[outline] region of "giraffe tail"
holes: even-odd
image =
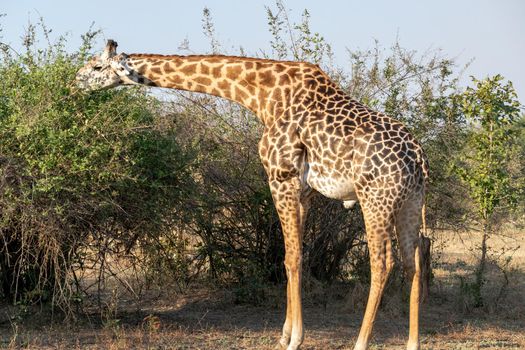
[[[428,160],[425,155],[422,148],[419,148],[417,153],[418,161],[420,165],[421,174],[423,177],[423,199],[422,197],[423,204],[421,210],[422,222],[422,226],[421,237],[425,237],[427,232],[426,217],[426,190],[428,185],[430,173],[429,175],[429,165]]]
[[[421,148],[419,158],[423,179],[423,194],[421,212],[421,219],[422,225],[419,240],[419,253],[416,248],[416,264],[419,263],[421,275],[420,274],[421,292],[420,296],[421,298],[421,302],[425,303],[428,299],[432,273],[431,266],[431,241],[427,236],[426,209],[426,190],[428,185],[429,175],[429,166],[428,161]],[[419,256],[421,260],[418,259]]]
[[[426,237],[427,230],[426,219],[426,204],[424,199],[422,200],[424,201],[421,209],[422,229],[421,232],[422,237]]]

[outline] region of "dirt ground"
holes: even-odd
[[[162,297],[154,296],[137,304],[123,301],[106,313],[101,322],[98,315],[69,323],[57,322],[49,312],[40,310],[27,310],[21,315],[20,308],[4,306],[0,307],[0,347],[16,349],[186,349],[273,349],[279,336],[284,314],[284,292],[281,288],[267,291],[266,301],[260,306],[236,305],[233,291],[215,290],[201,287],[189,288],[184,293],[165,290]],[[505,275],[495,266],[490,267],[485,294],[485,306],[473,309],[468,300],[468,293],[462,285],[462,278],[472,271],[473,257],[469,251],[479,237],[475,234],[456,234],[444,232],[436,236],[433,253],[440,261],[434,270],[435,276],[428,302],[422,307],[421,322],[421,349],[525,349],[525,234],[515,233],[491,239],[492,248],[499,253],[502,247],[516,247],[493,257],[503,261],[505,256],[513,256],[505,270],[509,283],[505,288]],[[368,286],[353,284],[319,288],[311,285],[305,285],[305,339],[302,349],[352,349],[360,327]],[[384,299],[374,329],[371,349],[404,349],[408,331],[408,292],[391,287]]]

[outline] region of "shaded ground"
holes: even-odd
[[[140,305],[120,300],[118,305],[108,305],[101,321],[98,315],[68,324],[54,321],[50,313],[38,310],[24,310],[5,306],[0,309],[0,348],[56,349],[272,349],[279,335],[284,315],[284,294],[282,288],[268,290],[264,306],[235,305],[233,292],[206,288],[195,288],[182,294],[166,292],[164,297],[153,297],[149,300],[142,300]],[[441,250],[442,262],[435,270],[436,276],[429,301],[422,309],[421,331],[422,349],[525,349],[525,245],[519,237],[523,248],[513,253],[513,265],[508,267],[509,284],[504,288],[502,272],[494,266],[490,272],[486,295],[486,306],[472,309],[468,301],[469,293],[461,288],[461,278],[472,269],[472,261],[468,253],[469,238],[474,243],[475,238],[447,237],[447,246]],[[304,317],[306,331],[303,349],[352,349],[358,333],[368,286],[354,285],[338,285],[319,290],[307,285]],[[374,330],[372,349],[404,349],[408,328],[408,293],[392,288],[384,299]],[[464,251],[459,251],[456,240],[462,241]]]

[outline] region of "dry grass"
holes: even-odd
[[[166,292],[162,298],[152,296],[150,300],[142,300],[139,306],[121,299],[118,304],[108,308],[102,320],[97,316],[69,324],[56,323],[49,312],[36,312],[33,316],[13,317],[15,309],[6,307],[1,308],[0,346],[5,348],[56,349],[272,349],[278,337],[284,314],[282,289],[271,290],[266,304],[260,307],[235,305],[231,292],[206,288],[195,288],[183,294]],[[466,276],[472,269],[473,258],[469,253],[469,247],[476,243],[478,236],[474,234],[457,235],[450,233],[440,233],[435,248],[442,253],[441,262],[435,270],[435,279],[429,302],[422,308],[422,349],[525,349],[525,240],[521,233],[508,233],[505,237],[492,239],[493,247],[522,246],[513,252],[513,262],[507,267],[510,284],[498,299],[503,280],[501,271],[494,266],[490,271],[491,282],[487,288],[487,306],[477,309],[468,308],[459,287],[460,276]],[[313,286],[306,287],[305,316],[306,336],[303,349],[352,349],[358,333],[368,286],[337,286],[317,292]],[[385,298],[375,326],[372,349],[403,349],[408,331],[408,307],[406,292],[389,292]],[[323,305],[316,296],[324,292],[330,295],[320,299],[332,301]]]

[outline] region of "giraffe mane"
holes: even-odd
[[[160,54],[138,53],[127,54],[127,56],[131,58],[172,59],[181,58],[196,59],[201,59],[205,58],[212,59],[227,59],[248,61],[255,62],[275,63],[276,64],[280,63],[285,64],[306,64],[318,66],[318,65],[305,61],[279,60],[264,58],[251,57],[234,55],[219,55],[215,54],[205,55],[182,55],[170,54],[166,55]]]

